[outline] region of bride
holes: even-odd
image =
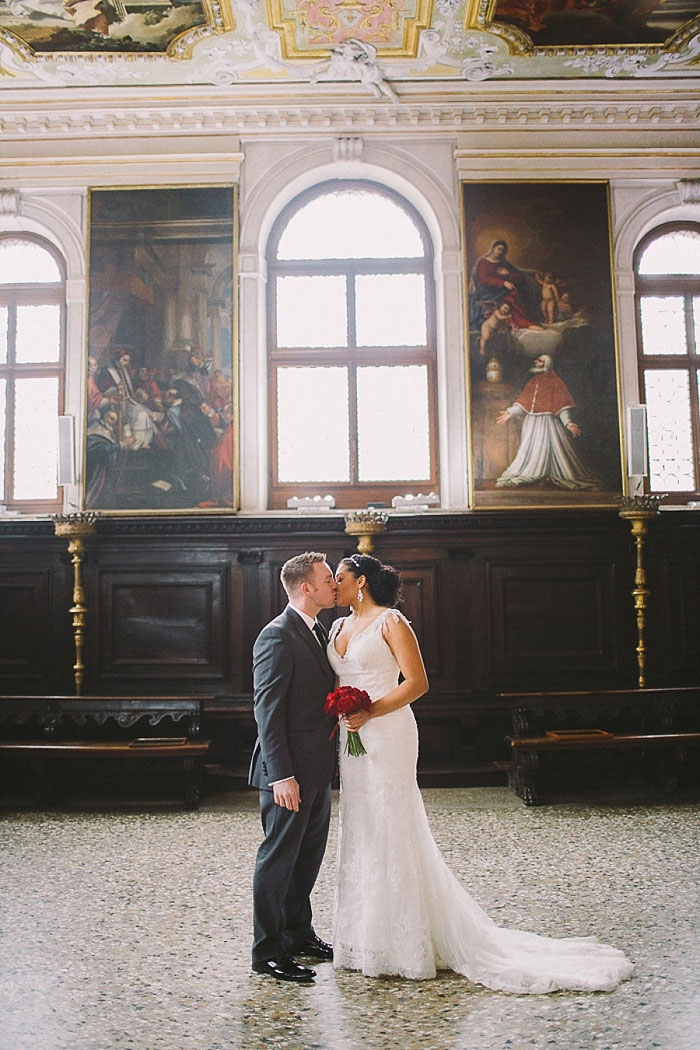
[[[447,867],[431,834],[416,778],[418,739],[416,723],[410,705],[427,691],[428,683],[416,637],[404,616],[393,607],[399,598],[400,573],[370,556],[354,555],[341,562],[336,573],[338,606],[350,606],[351,614],[334,622],[327,650],[340,684],[365,689],[373,700],[370,711],[357,711],[341,720],[341,780],[338,873],[333,944],[334,967],[362,971],[366,976],[397,975],[414,979],[434,978],[437,969],[450,969],[492,989],[520,993],[540,993],[558,990],[608,991],[630,976],[633,966],[621,951],[590,938],[555,939],[497,927]],[[366,753],[358,758],[344,754],[347,731],[359,731]]]

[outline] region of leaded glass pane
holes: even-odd
[[[348,399],[348,371],[342,367],[280,367],[277,371],[278,453],[278,480],[282,483],[307,482],[319,483],[332,482],[346,482],[350,480],[349,418]]]
[[[277,258],[281,260],[298,260],[378,258],[393,257],[410,258],[423,257],[424,249],[418,229],[407,213],[392,200],[378,193],[362,190],[343,190],[325,194],[310,201],[291,218],[279,241]]]
[[[661,235],[649,243],[641,255],[638,264],[638,273],[644,275],[687,275],[700,274],[700,232],[692,229],[671,231]]]
[[[358,405],[358,446],[359,480],[363,482],[401,480],[422,480],[430,477],[429,419],[428,402],[428,371],[425,365],[410,366],[382,366],[360,367],[357,371]]]
[[[695,353],[700,355],[700,297],[693,297],[693,311],[694,335]]]
[[[683,296],[645,296],[640,299],[640,307],[643,353],[647,355],[670,355],[687,353],[684,301]]]
[[[44,248],[34,242],[15,238],[0,239],[0,284],[17,284],[51,282],[59,282],[62,278],[55,258]]]
[[[15,500],[57,499],[58,409],[59,381],[54,377],[19,378],[15,382],[13,493]]]
[[[60,355],[60,306],[47,304],[45,305],[21,305],[17,307],[16,336],[16,362],[21,363],[29,363],[58,362]]]
[[[7,306],[0,306],[0,364],[6,364],[8,359],[8,335],[9,313]]]
[[[344,276],[287,276],[277,279],[277,343],[279,347],[292,348],[307,347],[312,348],[342,346],[347,345],[347,321],[346,284]]]
[[[421,274],[375,274],[356,277],[356,304],[357,346],[424,346],[426,342],[426,312],[425,279]]]
[[[652,491],[693,491],[697,487],[694,474],[689,373],[680,369],[664,370],[646,370],[645,375],[645,396],[647,407],[650,483]]]

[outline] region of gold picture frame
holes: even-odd
[[[462,182],[462,215],[464,234],[468,419],[471,506],[480,509],[616,506],[623,487],[623,455],[620,410],[620,380],[612,274],[609,185],[601,181],[475,182]]]
[[[89,269],[82,498],[84,509],[108,513],[179,513],[236,511],[239,502],[238,421],[237,191],[236,185],[96,189],[89,191]]]

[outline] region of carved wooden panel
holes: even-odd
[[[196,682],[220,682],[223,688],[226,678],[226,626],[229,621],[226,588],[228,565],[153,565],[101,571],[99,579],[99,644],[95,665],[100,685],[119,680],[160,679],[178,681],[178,691],[188,692]]]
[[[441,619],[437,571],[437,564],[412,564],[408,563],[395,566],[401,570],[403,595],[402,610],[411,623],[419,640],[427,673],[430,679],[440,678],[442,672],[440,623]]]
[[[14,680],[16,689],[23,686],[35,688],[45,675],[49,652],[48,640],[50,633],[49,604],[50,572],[46,569],[39,572],[22,571],[14,573],[4,571],[0,576],[0,679],[3,683],[2,690],[10,693],[9,680]]]
[[[488,588],[490,619],[490,671],[497,674],[536,675],[544,685],[560,675],[569,675],[578,670],[598,671],[616,669],[615,577],[613,564],[599,561],[554,561],[550,551],[543,551],[542,560],[528,559],[516,564],[492,562],[488,565]]]
[[[663,559],[662,590],[658,597],[658,606],[663,615],[663,628],[660,641],[663,647],[663,662],[670,671],[688,671],[700,665],[700,562],[696,558],[682,557],[674,560]],[[653,589],[649,601],[653,608],[655,598]]]

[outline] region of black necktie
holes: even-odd
[[[320,644],[325,651],[328,641],[325,629],[319,621],[315,621],[312,629]]]

